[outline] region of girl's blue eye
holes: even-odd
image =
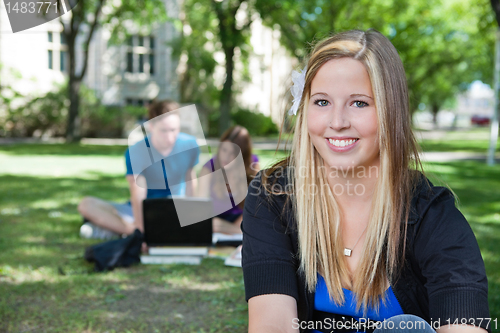
[[[355,101],[353,104],[355,107],[360,108],[368,106],[368,103],[361,101]]]
[[[328,101],[324,100],[323,100],[319,99],[321,100],[317,100],[313,103],[321,107],[327,106],[328,105]]]

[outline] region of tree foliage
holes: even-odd
[[[236,87],[234,76],[235,67],[237,61],[244,64],[250,51],[250,26],[253,20],[254,9],[251,1],[239,0],[227,0],[223,1],[211,0],[185,0],[183,7],[183,15],[180,20],[183,34],[182,38],[178,41],[179,51],[184,66],[181,78],[181,100],[188,102],[196,102],[217,112],[219,123],[218,130],[219,134],[229,127],[230,121],[230,113],[233,108],[233,98]],[[224,66],[223,81],[220,85],[214,78],[217,65],[223,61]]]
[[[239,125],[244,126],[248,129],[250,135],[255,136],[262,136],[275,135],[279,133],[278,129],[270,117],[264,115],[264,114],[241,109],[236,112],[232,113],[231,117],[234,122]]]
[[[179,19],[176,23],[176,27],[181,33],[180,37],[172,43],[173,49],[173,55],[181,60],[181,71],[179,79],[180,83],[180,94],[182,103],[195,103],[200,105],[205,108],[215,109],[217,106],[218,95],[216,86],[213,77],[217,64],[214,55],[216,48],[220,48],[220,42],[218,41],[216,27],[216,16],[209,3],[191,0],[185,0],[183,6],[183,11]]]
[[[454,98],[458,92],[465,90],[472,81],[481,80],[491,84],[491,70],[493,63],[493,44],[492,17],[489,12],[484,10],[484,1],[475,2],[467,1],[447,1],[436,2],[433,6],[420,2],[412,2],[401,15],[401,23],[390,27],[389,37],[400,53],[407,73],[411,99],[413,109],[417,108],[420,103],[426,103],[434,111],[439,110],[446,101]],[[412,18],[417,16],[419,20]]]
[[[88,56],[89,46],[95,31],[101,26],[106,25],[112,32],[112,41],[123,40],[127,34],[127,25],[123,24],[126,20],[144,27],[151,26],[151,21],[160,22],[166,18],[165,9],[165,3],[161,0],[120,0],[116,1],[96,0],[79,0],[77,6],[73,8],[69,22],[65,22],[61,16],[60,20],[68,48],[69,64],[68,75],[69,79],[67,91],[70,103],[67,120],[66,138],[69,142],[78,141],[81,135],[80,107],[80,87],[88,65]],[[76,64],[77,37],[81,37],[82,43],[81,67],[77,69]]]
[[[227,117],[233,93],[238,82],[233,79],[233,58],[235,49],[244,54],[249,52],[249,27],[257,13],[264,24],[281,32],[280,43],[289,50],[291,56],[303,62],[314,43],[336,32],[351,29],[376,29],[388,37],[397,49],[404,63],[409,85],[412,110],[416,110],[422,103],[431,110],[437,110],[452,102],[457,93],[467,88],[469,83],[478,79],[490,84],[492,80],[491,71],[493,60],[494,18],[487,0],[437,0],[430,3],[423,0],[266,0],[229,0],[225,1],[205,0],[185,0],[183,9],[185,16],[181,18],[182,41],[178,43],[179,54],[183,53],[185,67],[181,79],[181,95],[183,101],[199,103],[212,110],[221,111],[221,118]],[[213,79],[220,57],[225,61],[225,75],[223,88]],[[227,125],[227,119],[220,119],[220,129]],[[238,24],[236,15],[247,18]]]
[[[4,65],[0,64],[0,71],[2,75],[0,83],[0,136],[7,136],[15,126],[15,123],[10,120],[9,117],[10,110],[14,108],[16,102],[23,99],[24,96],[18,91],[10,84],[4,84],[4,82],[11,82],[17,79],[21,79],[21,74],[17,71],[11,68],[7,68],[3,69]]]
[[[4,122],[5,136],[18,137],[64,136],[66,128],[66,121],[70,106],[70,102],[67,93],[67,82],[58,86],[52,91],[39,96],[17,96],[24,101],[20,106],[8,108]],[[144,107],[129,107],[109,106],[101,104],[92,89],[82,85],[80,91],[81,102],[79,107],[81,120],[81,133],[86,137],[122,137],[126,126],[135,123],[138,117],[145,114]]]
[[[234,75],[236,61],[244,61],[251,52],[249,41],[251,25],[257,14],[268,27],[280,30],[282,44],[290,51],[290,55],[304,62],[313,43],[333,33],[349,29],[362,29],[375,28],[387,36],[398,50],[405,66],[410,90],[412,110],[416,110],[423,102],[429,109],[438,110],[476,78],[490,84],[493,63],[494,17],[488,0],[437,0],[430,3],[423,0],[245,0],[185,0],[182,5],[181,17],[170,17],[181,32],[181,38],[173,42],[174,55],[180,58],[180,84],[181,102],[192,102],[219,114],[219,132],[229,125],[233,96],[244,76],[239,77]],[[144,29],[150,29],[151,24],[165,19],[163,1],[126,0],[107,2],[103,0],[85,0],[80,3],[80,11],[73,11],[72,23],[64,26],[70,57],[78,34],[85,35],[83,49],[87,53],[89,41],[93,31],[99,26],[106,25],[111,29],[114,42],[123,40],[128,33],[127,26],[122,21],[133,21]],[[86,68],[86,55],[79,72],[70,65],[68,93],[70,101],[67,139],[78,137],[78,125],[79,87]],[[223,65],[222,83],[215,78],[220,76],[218,64]]]
[[[351,29],[363,29],[374,28],[387,36],[398,50],[405,66],[411,95],[412,109],[416,109],[420,103],[441,107],[445,101],[451,98],[473,80],[480,79],[487,83],[491,82],[493,31],[493,18],[487,0],[438,0],[430,3],[422,0],[356,0],[352,1],[344,0],[334,1],[316,0],[306,1],[256,0],[256,7],[267,26],[280,28],[282,45],[287,47],[291,54],[301,60],[307,57],[311,43],[336,32]]]

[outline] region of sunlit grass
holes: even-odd
[[[99,149],[88,149],[73,145],[21,145],[14,147],[0,147],[0,181],[2,188],[0,192],[0,305],[0,332],[32,331],[37,332],[188,332],[246,332],[247,321],[241,269],[224,266],[220,259],[207,259],[199,266],[137,266],[101,274],[93,274],[93,266],[83,260],[84,248],[96,242],[78,238],[78,231],[82,221],[76,209],[77,204],[85,195],[94,195],[108,200],[127,201],[129,194],[124,174],[123,147],[108,149],[106,154]]]
[[[39,332],[146,332],[247,332],[247,312],[241,269],[226,267],[218,259],[207,259],[199,266],[172,265],[168,266],[142,265],[101,274],[93,274],[93,267],[82,259],[84,248],[96,242],[78,238],[78,230],[82,220],[75,208],[80,199],[89,194],[109,200],[124,202],[129,196],[123,159],[124,146],[101,147],[74,145],[17,145],[0,148],[0,296],[0,332],[34,331]],[[477,237],[487,269],[490,291],[489,298],[492,318],[500,316],[500,190],[500,166],[490,167],[477,160],[441,163],[426,163],[424,167],[433,183],[449,186],[459,198],[459,207],[467,218]],[[265,168],[285,156],[283,152],[256,150],[261,166]],[[433,147],[440,149],[459,146],[456,142]],[[466,149],[477,149],[475,142]]]
[[[467,219],[476,235],[485,262],[489,283],[489,300],[491,316],[497,318],[500,314],[500,190],[500,165],[488,166],[483,162],[473,161],[457,161],[444,163],[425,163],[424,167],[430,179],[437,185],[449,186],[458,197],[458,207]]]
[[[453,131],[443,131],[433,133],[436,138],[430,139],[421,139],[425,133],[418,133],[417,136],[424,151],[432,152],[433,151],[471,152],[476,153],[486,153],[489,147],[490,131],[490,127],[477,127],[464,130],[464,129]],[[498,152],[500,149],[500,140],[498,140],[496,148]]]
[[[0,164],[0,174],[25,175],[55,177],[76,176],[80,178],[98,179],[101,174],[110,175],[114,175],[118,173],[125,174],[125,165],[124,158],[120,156],[111,157],[99,156],[73,156],[37,155],[31,156],[27,155],[19,156],[4,153],[0,152],[0,160],[6,161]]]

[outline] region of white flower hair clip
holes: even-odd
[[[300,72],[296,71],[292,71],[292,77],[293,85],[290,90],[293,97],[293,104],[288,113],[290,115],[296,115],[297,111],[299,107],[303,92],[305,84],[305,78],[307,70],[307,66]]]

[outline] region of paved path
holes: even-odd
[[[420,155],[422,161],[433,162],[446,162],[463,160],[467,160],[486,161],[487,157],[486,153],[457,152],[425,152]],[[495,160],[498,164],[500,161],[500,154],[497,153]]]
[[[435,162],[445,162],[461,160],[469,160],[486,161],[487,156],[486,153],[456,152],[424,152],[421,156],[422,161]],[[118,144],[127,145],[127,139],[83,139],[81,143],[92,144]],[[265,141],[257,141],[252,143],[253,149],[266,150],[276,150],[278,144],[278,140],[269,140]],[[218,144],[218,139],[206,139],[207,143],[212,147],[216,147]],[[292,142],[281,142],[279,146],[279,150],[283,150],[287,147],[290,148]],[[500,153],[497,153],[495,162],[500,163]]]
[[[435,162],[444,162],[464,160],[486,161],[486,152],[482,153],[464,152],[424,152],[421,156],[422,161]],[[20,143],[62,143],[65,141],[59,138],[40,141],[40,140],[29,138],[0,138],[0,145]],[[127,145],[128,141],[127,139],[84,138],[81,142],[84,144],[107,145]],[[263,150],[276,150],[278,142],[277,140],[255,140],[253,143],[253,148]],[[207,143],[212,147],[218,146],[218,139],[206,139]],[[279,147],[280,151],[285,149],[285,142],[282,142]],[[500,151],[496,156],[496,162],[500,164]],[[288,142],[288,149],[292,143]]]

